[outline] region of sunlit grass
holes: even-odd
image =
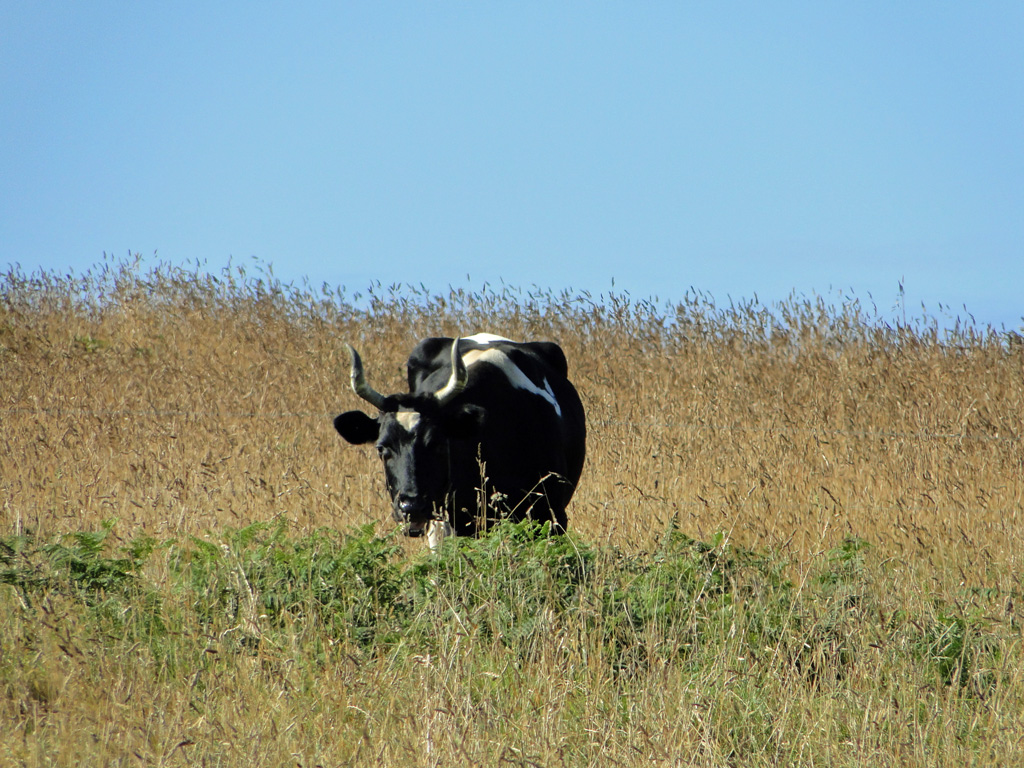
[[[967,323],[886,317],[853,298],[794,297],[783,305],[729,304],[692,292],[678,305],[503,286],[433,295],[419,288],[378,286],[357,296],[327,287],[282,285],[261,265],[215,274],[110,261],[81,277],[7,271],[0,282],[0,764],[749,765],[1020,764],[1024,687],[1019,614],[1024,493],[1024,350],[1017,336]],[[559,341],[588,413],[588,465],[569,511],[570,535],[549,540],[512,527],[480,541],[449,542],[438,558],[391,533],[381,474],[372,452],[348,446],[332,431],[331,416],[360,402],[347,388],[346,341],[358,345],[377,388],[402,389],[405,357],[420,337],[481,332]]]

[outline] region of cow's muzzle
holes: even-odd
[[[399,497],[395,501],[393,512],[393,519],[397,522],[407,524],[405,535],[412,537],[418,537],[424,535],[433,517],[431,505],[420,500]]]

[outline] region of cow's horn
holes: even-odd
[[[353,391],[360,397],[379,409],[383,407],[385,396],[374,389],[367,383],[361,359],[358,353],[353,346],[347,344],[351,357],[351,369],[350,378]]]
[[[468,380],[468,370],[458,350],[460,338],[453,339],[451,350],[451,364],[452,372],[449,380],[444,387],[436,392],[435,397],[440,405],[444,405],[464,390]]]

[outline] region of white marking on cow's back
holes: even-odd
[[[466,340],[483,345],[504,341],[511,341],[510,339],[490,333],[483,332],[472,335],[474,336],[462,337]]]
[[[396,420],[407,432],[412,433],[419,422],[421,417],[421,413],[414,411],[402,411],[395,414]]]
[[[543,388],[539,387],[522,372],[505,353],[498,349],[486,349],[484,350],[469,350],[462,356],[467,369],[479,362],[487,362],[500,369],[515,388],[530,392],[543,398],[550,403],[559,417],[562,416],[560,406],[547,379],[543,379]]]

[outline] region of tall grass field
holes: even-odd
[[[231,267],[218,274],[109,259],[84,275],[0,273],[0,766],[1024,766],[1024,345],[1018,334],[927,317],[897,319],[854,297],[794,297],[782,304],[727,303],[689,290],[678,304],[497,286],[435,294],[405,286],[377,286],[361,294],[278,282],[267,267]],[[482,332],[560,342],[588,417],[588,458],[563,537],[508,523],[477,539],[448,539],[436,554],[395,530],[376,452],[347,445],[332,429],[332,416],[363,404],[349,389],[346,342],[359,348],[374,386],[389,393],[404,389],[404,361],[417,340]]]

